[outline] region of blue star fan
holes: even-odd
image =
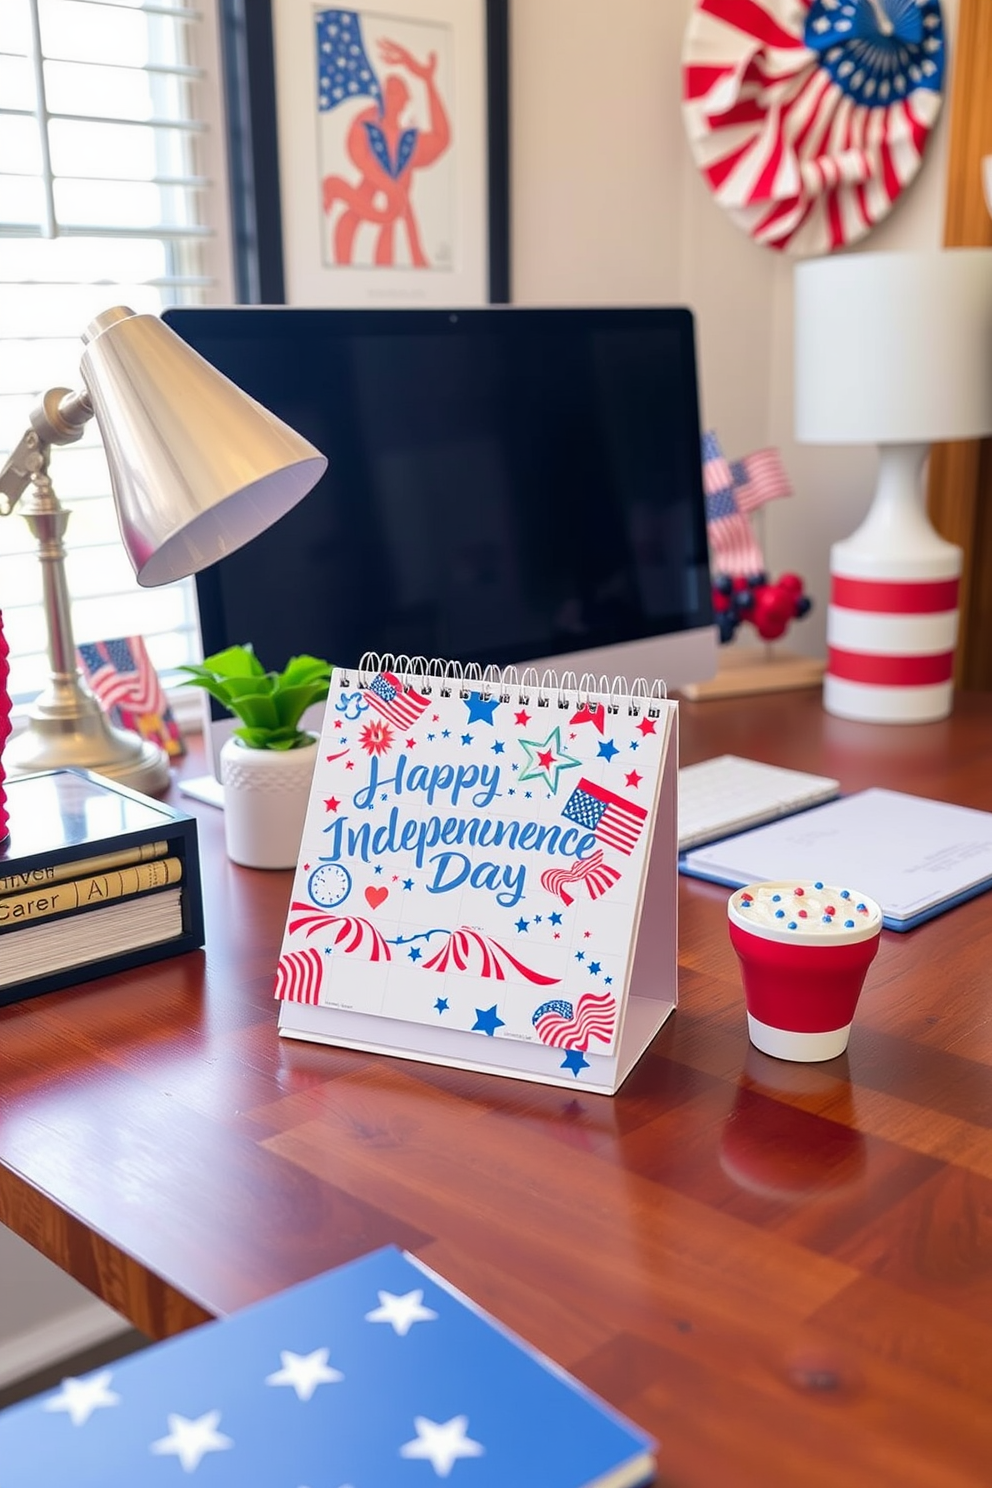
[[[875,107],[906,98],[917,87],[939,92],[942,88],[945,50],[939,0],[814,0],[806,21],[804,39],[807,46],[821,54],[822,62],[834,82],[857,103]]]

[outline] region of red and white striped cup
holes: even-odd
[[[866,973],[878,950],[882,919],[879,905],[860,893],[815,881],[754,883],[736,891],[728,902],[729,933],[740,964],[746,1004],[749,1038],[758,1049],[781,1060],[824,1061],[844,1053]]]

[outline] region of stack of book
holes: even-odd
[[[202,946],[204,935],[195,819],[92,772],[66,769],[45,772],[8,781],[10,838],[0,856],[0,1005]]]

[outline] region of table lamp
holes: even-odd
[[[878,443],[879,467],[876,490],[866,518],[854,534],[831,548],[824,707],[845,718],[879,722],[920,722],[944,718],[951,709],[961,550],[939,537],[926,515],[922,470],[931,442],[981,437],[992,432],[992,249],[950,249],[925,253],[852,253],[804,261],[795,269],[795,432],[800,443]]]
[[[50,682],[32,707],[26,728],[13,739],[2,760],[7,775],[60,767],[87,767],[151,795],[163,790],[169,782],[168,757],[156,744],[113,726],[78,672],[62,545],[68,516],[56,497],[48,472],[51,446],[75,442],[89,419],[95,415],[105,447],[122,540],[140,584],[155,587],[195,573],[248,542],[298,503],[319,479],[328,462],[316,448],[226,379],[158,318],[118,306],[99,315],[85,331],[81,368],[84,390],[50,389],[30,415],[30,426],[0,472],[0,515],[10,515],[29,487],[20,509],[38,543],[51,670]]]

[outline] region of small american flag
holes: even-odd
[[[647,810],[582,777],[563,809],[562,815],[591,831],[597,840],[628,855],[634,850],[648,815]]]
[[[390,673],[378,673],[364,693],[368,704],[399,729],[406,730],[417,720],[429,704],[429,700],[411,688],[406,691],[397,676]]]
[[[777,450],[770,448],[751,453],[739,461],[731,462],[730,469],[737,506],[742,512],[749,513],[757,509],[770,500],[792,496],[793,490]]]
[[[715,433],[707,430],[702,439],[703,479],[707,527],[712,568],[715,573],[750,576],[764,571],[764,560],[748,518],[739,505],[733,472],[722,451]]]
[[[555,999],[540,1006],[533,1015],[532,1023],[542,1042],[553,1047],[588,1050],[590,1038],[594,1037],[607,1045],[612,1038],[616,1020],[616,1000],[609,994],[588,993],[582,995],[575,1006],[563,999]]]
[[[87,683],[115,724],[123,728],[137,731],[142,737],[154,740],[173,755],[183,753],[182,738],[156,671],[141,637],[131,636],[82,644],[77,647],[77,655]]]
[[[275,997],[282,1000],[313,1005],[318,1005],[322,974],[322,957],[314,947],[287,953],[278,960]]]

